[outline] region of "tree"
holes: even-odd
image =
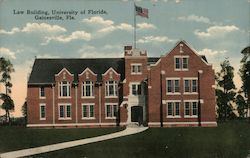
[[[232,104],[235,100],[235,94],[236,96],[235,90],[235,86],[233,81],[234,73],[234,69],[230,64],[229,60],[227,59],[226,59],[219,65],[221,66],[221,70],[216,75],[217,87],[216,91],[217,101],[217,108],[218,118],[221,119],[225,120],[229,118],[233,118],[235,115],[233,112],[233,106]]]
[[[237,110],[239,114],[240,119],[241,118],[245,118],[245,117],[247,113],[246,114],[247,104],[244,98],[241,94],[238,94],[236,98]]]
[[[241,62],[241,65],[240,72],[239,72],[243,83],[242,88],[243,92],[245,93],[245,97],[247,101],[247,113],[249,113],[250,105],[250,46],[247,47],[241,51],[241,55],[242,53],[243,55]],[[249,118],[249,123],[250,121],[250,116],[248,116]]]
[[[25,121],[26,124],[27,120],[27,101],[25,101],[22,107],[22,113],[24,117]]]
[[[10,119],[9,111],[14,109],[14,104],[11,98],[8,94],[12,93],[11,92],[12,83],[10,82],[11,80],[11,76],[10,74],[15,71],[14,70],[12,63],[8,59],[6,60],[5,58],[1,57],[0,60],[0,72],[1,76],[0,81],[1,82],[5,85],[5,94],[1,94],[1,98],[3,101],[3,103],[1,107],[3,109],[6,111],[6,120],[8,123]],[[9,104],[11,105],[8,105]]]
[[[5,109],[6,113],[6,121],[9,122],[9,120],[10,116],[9,111],[14,109],[14,103],[10,96],[2,93],[0,96],[0,99],[4,101],[3,102],[1,106],[1,108]]]

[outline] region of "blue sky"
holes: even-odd
[[[28,73],[29,73],[35,57],[46,58],[60,58],[113,57],[122,57],[123,49],[123,45],[133,45],[134,5],[134,1],[124,0],[98,0],[86,1],[74,0],[70,1],[64,0],[0,0],[0,55],[10,59],[14,65],[16,71],[13,75],[13,81],[14,85],[12,95],[17,106],[22,105],[26,96],[26,85]],[[205,54],[209,62],[213,64],[215,70],[218,70],[219,65],[227,56],[235,68],[236,84],[240,87],[239,77],[237,74],[241,57],[240,51],[249,44],[249,30],[250,26],[249,13],[250,0],[151,0],[145,1],[135,0],[136,5],[149,9],[149,19],[136,16],[137,26],[137,47],[147,50],[149,56],[158,56],[166,54],[174,46],[176,42],[182,39],[188,42],[199,54]],[[78,11],[78,15],[74,16],[75,20],[67,20],[63,14],[64,20],[36,20],[33,15],[27,15],[26,13],[22,15],[13,14],[13,10],[19,11],[36,10],[48,11],[52,17],[51,10],[72,11]],[[80,14],[79,12],[85,10],[104,10],[108,14]],[[16,115],[20,114],[20,108],[17,108]]]

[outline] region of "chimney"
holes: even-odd
[[[132,50],[132,46],[124,46],[124,50]]]

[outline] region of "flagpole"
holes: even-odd
[[[134,1],[134,48],[136,48],[136,6]]]

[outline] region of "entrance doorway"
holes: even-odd
[[[131,109],[131,122],[138,122],[139,124],[139,125],[143,123],[143,107],[141,106],[132,106]]]

